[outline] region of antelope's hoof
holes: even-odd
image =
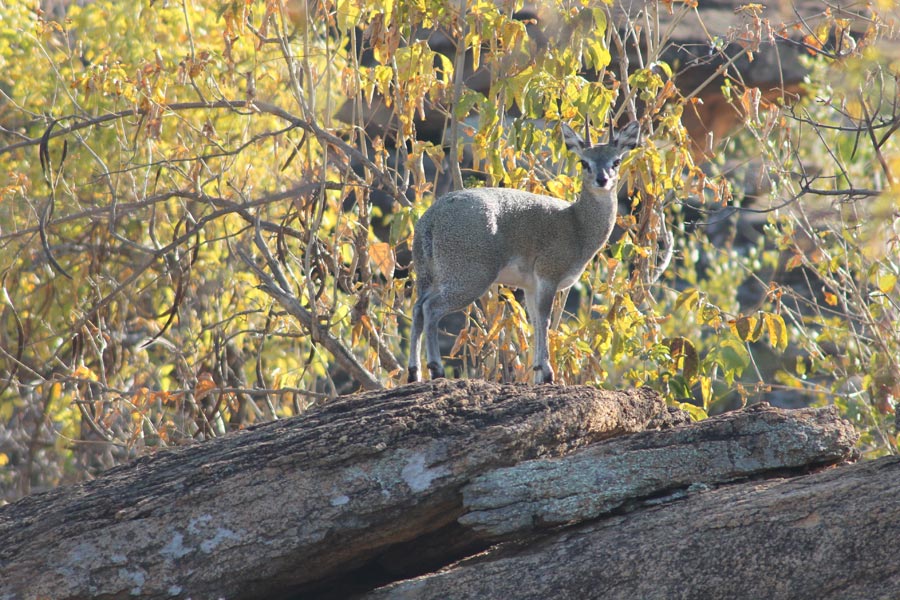
[[[552,384],[554,381],[554,374],[552,370],[553,369],[545,371],[542,366],[536,366],[532,368],[535,373],[534,384]]]
[[[408,374],[407,383],[414,383],[420,380],[418,376],[419,372],[419,368],[416,366],[410,366],[408,369]]]
[[[429,363],[427,365],[431,379],[440,379],[445,377],[445,373],[443,368],[441,365],[434,363]]]

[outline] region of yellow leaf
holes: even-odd
[[[675,303],[675,309],[677,309],[684,305],[686,309],[690,311],[695,309],[698,305],[700,300],[700,292],[695,288],[688,288],[680,294]]]
[[[373,69],[374,80],[379,92],[385,97],[385,101],[389,104],[390,98],[390,85],[393,78],[393,71],[390,66],[378,65]]]
[[[720,327],[722,314],[718,307],[706,301],[701,307],[698,315],[701,324],[716,327]]]
[[[72,375],[74,378],[85,379],[93,381],[97,381],[97,377],[95,373],[85,366],[81,365],[76,368]]]
[[[734,320],[730,320],[728,323],[732,330],[738,337],[741,341],[750,342],[755,342],[761,333],[757,325],[758,318],[752,316],[742,316]]]
[[[683,410],[687,412],[694,421],[704,420],[704,419],[708,418],[708,414],[704,409],[693,404],[688,402],[682,402],[678,403],[678,407]]]
[[[50,402],[56,402],[61,399],[62,393],[62,387],[61,383],[57,382],[52,382],[50,389],[49,398]]]
[[[5,466],[9,464],[9,459],[8,455],[4,453],[0,453],[0,466]]]
[[[786,349],[788,342],[787,328],[782,316],[772,313],[763,313],[763,317],[769,334],[770,344],[777,349]]]
[[[712,378],[705,376],[699,378],[700,382],[701,395],[704,409],[708,408],[712,400]]]
[[[830,292],[825,292],[824,296],[827,304],[831,306],[836,306],[838,303],[838,299],[836,295]]]
[[[878,287],[881,292],[885,294],[888,294],[893,291],[897,283],[898,279],[897,275],[890,273],[889,274],[883,275],[878,278]]]
[[[574,180],[566,176],[563,175],[555,179],[550,180],[546,184],[547,189],[556,197],[567,197],[574,192]]]

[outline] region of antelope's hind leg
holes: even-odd
[[[423,297],[419,297],[414,305],[413,309],[408,367],[408,377],[407,382],[412,383],[421,380],[420,363],[420,340],[422,335],[424,322],[423,315]]]
[[[534,332],[533,362],[534,384],[553,383],[554,379],[554,372],[549,360],[549,353],[548,336],[552,307],[556,291],[554,286],[538,283],[535,290],[526,291],[526,307]]]
[[[439,322],[448,313],[462,309],[474,302],[483,295],[494,281],[497,270],[490,265],[472,265],[472,269],[468,272],[469,278],[434,286],[431,293],[426,296],[422,304],[422,318],[424,322],[424,335],[428,370],[432,379],[445,377],[445,373],[442,362],[439,341]],[[478,273],[478,278],[471,277],[472,273]]]

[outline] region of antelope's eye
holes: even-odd
[[[621,162],[621,160],[620,159],[616,159],[612,164],[613,168],[617,168],[620,166]]]
[[[589,169],[590,165],[587,160],[583,159],[581,159],[580,162],[582,168],[585,169]]]

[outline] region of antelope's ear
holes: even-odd
[[[586,148],[586,143],[581,136],[565,123],[562,123],[561,127],[565,144],[570,151],[580,154]]]
[[[640,126],[638,121],[631,121],[619,131],[614,133],[612,140],[622,152],[627,152],[637,147],[640,142]]]

